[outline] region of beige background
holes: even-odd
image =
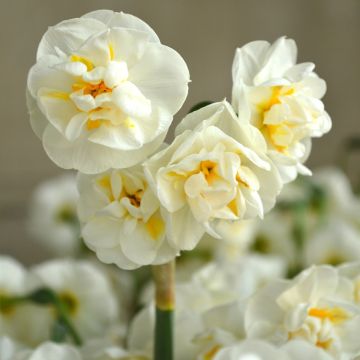
[[[0,0],[1,7],[0,20],[0,68],[1,82],[0,111],[1,116],[0,141],[0,252],[14,254],[21,259],[34,262],[44,255],[31,241],[26,234],[24,223],[29,197],[34,186],[49,176],[60,172],[45,155],[40,142],[30,128],[26,111],[24,93],[27,71],[34,61],[38,42],[48,27],[64,19],[76,17],[94,9],[105,8],[132,13],[149,23],[158,34],[162,42],[178,50],[186,60],[190,69],[192,81],[188,99],[177,120],[195,103],[203,99],[218,100],[230,95],[231,85],[230,69],[235,48],[249,41],[260,39],[273,40],[282,35],[294,38],[299,46],[299,61],[312,61],[316,63],[318,73],[328,81],[328,92],[324,101],[333,119],[333,129],[331,134],[315,142],[310,162],[311,167],[334,163],[338,155],[340,142],[349,135],[359,133],[360,75],[360,0],[143,0]]]

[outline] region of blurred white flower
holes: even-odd
[[[310,172],[303,164],[310,152],[312,137],[320,137],[331,129],[331,121],[320,99],[324,96],[326,89],[325,81],[319,78],[313,71],[315,66],[313,63],[304,63],[296,64],[297,48],[294,40],[283,37],[271,45],[266,41],[254,41],[236,50],[232,71],[233,82],[232,103],[235,110],[241,119],[246,118],[261,131],[268,145],[268,154],[277,166],[285,183],[293,180],[299,172],[303,174],[310,174]]]
[[[210,254],[212,258],[222,262],[236,262],[246,253],[249,246],[252,242],[256,233],[258,226],[258,221],[254,219],[247,220],[232,222],[222,222],[217,228],[219,233],[223,238],[223,242],[207,234],[205,234],[194,251],[199,250]]]
[[[288,269],[292,269],[297,265],[298,257],[296,245],[293,235],[293,220],[291,215],[280,212],[276,209],[267,214],[262,221],[258,221],[258,228],[251,245],[251,250],[257,253],[268,255],[277,256],[286,264]]]
[[[340,168],[332,167],[325,167],[315,171],[311,181],[323,190],[325,197],[325,204],[326,206],[325,211],[333,216],[340,217],[349,222],[360,225],[359,215],[360,211],[360,200],[353,192],[350,181],[346,175]]]
[[[146,180],[141,165],[136,167],[124,170],[113,170],[97,175],[89,175],[79,174],[78,185],[80,196],[78,211],[80,219],[83,223],[82,235],[88,247],[96,252],[99,259],[106,263],[114,263],[122,269],[133,269],[144,265],[165,263],[175,257],[178,251],[170,246],[165,236],[165,222],[161,213],[159,202]]]
[[[227,347],[218,351],[215,356],[210,359],[213,360],[301,360],[305,359],[310,360],[329,360],[334,359],[322,350],[303,341],[291,341],[287,344],[281,347],[276,347],[272,344],[259,340],[253,340],[249,339],[232,346]]]
[[[237,263],[211,263],[194,273],[189,281],[176,284],[176,308],[175,319],[176,359],[187,359],[209,353],[213,347],[219,346],[220,338],[226,346],[233,338],[233,342],[243,338],[245,333],[243,322],[243,316],[246,299],[270,280],[283,276],[284,272],[283,263],[277,259],[255,256],[241,258]],[[129,347],[134,350],[141,350],[151,354],[153,339],[154,314],[151,301],[154,291],[153,287],[149,287],[143,297],[148,306],[136,316],[130,328]]]
[[[3,360],[14,360],[14,358],[16,354],[17,353],[23,349],[23,346],[22,346],[9,337],[5,336],[0,336],[0,359]]]
[[[338,271],[332,267],[323,265],[316,267],[312,267],[304,271],[294,279],[290,281],[281,280],[275,281],[259,291],[249,302],[245,316],[245,326],[247,334],[250,338],[261,338],[266,339],[276,344],[284,344],[293,339],[300,339],[308,342],[326,351],[337,359],[350,359],[360,351],[360,344],[357,338],[360,328],[360,309],[356,307],[353,301],[354,287],[350,280],[340,275]]]
[[[349,224],[338,218],[333,217],[327,219],[327,223],[317,228],[307,240],[304,249],[304,262],[306,266],[317,264],[325,264],[338,265],[342,263],[354,261],[360,259],[360,233]]]
[[[161,43],[152,29],[141,20],[131,15],[104,10],[99,10],[79,18],[67,20],[49,28],[40,42],[37,54],[37,61],[30,71],[28,78],[28,104],[33,130],[42,139],[45,150],[49,156],[58,166],[68,169],[74,168],[89,174],[99,173],[111,168],[126,168],[142,161],[162,143],[175,113],[180,109],[188,93],[189,72],[185,62],[177,52]]]
[[[5,301],[12,298],[26,295],[31,289],[31,282],[30,277],[27,271],[22,265],[12,258],[4,256],[0,256],[0,300],[1,304],[0,313],[0,336],[8,336],[17,341],[25,343],[31,342],[31,332],[30,334],[31,324],[30,320],[32,314],[37,315],[36,307],[22,303],[15,304],[11,304]]]
[[[81,348],[81,353],[83,360],[150,360],[150,358],[143,354],[139,353],[130,353],[121,347],[110,344],[106,341],[100,339],[100,340],[91,341],[87,344]]]
[[[353,300],[356,305],[360,308],[360,261],[355,261],[357,262],[348,263],[344,264],[339,267],[339,271],[340,275],[345,277],[351,281],[353,285],[354,289],[353,294]]]
[[[170,146],[145,162],[146,174],[166,211],[167,233],[170,242],[179,250],[193,250],[205,232],[217,238],[225,238],[231,235],[231,227],[224,232],[223,222],[232,222],[261,216],[273,206],[282,185],[279,175],[262,151],[266,150],[265,142],[260,132],[249,124],[239,122],[229,104],[224,101],[205,107],[186,116],[176,130],[178,135]]]
[[[44,182],[39,185],[34,192],[30,206],[28,222],[28,228],[34,240],[38,241],[55,255],[62,256],[71,256],[75,255],[79,252],[81,244],[79,237],[80,233],[79,221],[76,212],[77,203],[79,195],[76,186],[76,177],[72,174],[67,175],[62,175],[58,177]]]
[[[65,344],[58,344],[47,342],[42,344],[34,350],[26,350],[18,352],[12,360],[83,360],[79,351],[75,347]]]
[[[104,274],[100,269],[88,261],[60,260],[53,260],[41,264],[34,267],[31,271],[35,278],[38,287],[44,286],[54,290],[66,306],[69,318],[77,331],[84,340],[99,337],[104,337],[109,328],[118,321],[119,312],[117,300],[108,278]],[[42,321],[39,319],[36,329],[39,333],[39,337],[43,337],[43,341],[50,338],[49,334],[55,321],[54,310],[45,308],[43,311],[48,315]]]
[[[247,298],[254,294],[256,290],[264,286],[271,280],[285,277],[285,263],[281,258],[277,257],[253,255],[244,256],[234,263],[221,262],[219,263],[214,262],[209,264],[193,274],[192,283],[205,288],[219,304]]]

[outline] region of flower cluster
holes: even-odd
[[[321,101],[327,85],[314,71],[314,63],[296,63],[297,49],[294,41],[283,37],[271,44],[265,41],[252,42],[236,50],[232,71],[233,82],[231,102],[224,100],[197,107],[183,118],[176,127],[174,140],[169,144],[163,143],[174,117],[187,97],[190,76],[186,63],[176,51],[162,44],[154,31],[143,21],[131,15],[102,10],[62,22],[48,29],[39,45],[36,62],[28,74],[27,99],[32,129],[41,138],[46,154],[61,168],[78,170],[77,176],[58,178],[39,186],[33,198],[28,222],[31,233],[57,255],[74,257],[54,260],[26,269],[10,258],[0,258],[0,359],[57,360],[148,360],[153,359],[155,311],[153,304],[154,292],[147,265],[162,265],[177,258],[178,274],[175,287],[177,308],[175,315],[175,360],[219,360],[264,359],[355,360],[360,353],[356,335],[360,330],[360,265],[356,261],[360,255],[359,221],[355,214],[360,210],[359,200],[353,195],[345,176],[337,170],[327,169],[317,172],[311,181],[301,175],[312,174],[304,164],[310,153],[312,139],[330,131],[331,121]],[[92,251],[85,251],[81,240]]]
[[[187,96],[189,77],[187,66],[179,54],[161,43],[152,29],[142,21],[131,15],[102,10],[90,13],[80,18],[62,22],[48,30],[39,44],[37,60],[28,75],[28,103],[33,130],[41,137],[47,154],[59,167],[78,169],[79,213],[83,239],[104,263],[114,263],[124,269],[133,269],[144,265],[165,263],[185,250],[193,250],[205,233],[213,238],[228,240],[244,220],[260,218],[273,207],[284,184],[296,178],[298,173],[311,173],[303,164],[309,154],[311,138],[320,136],[330,130],[331,122],[320,99],[325,93],[325,82],[315,75],[313,63],[296,64],[296,46],[293,40],[281,38],[272,45],[263,41],[250,43],[236,51],[233,67],[233,88],[232,103],[225,101],[211,104],[189,114],[177,125],[174,142],[161,146],[174,115],[179,109]]]

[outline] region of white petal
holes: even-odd
[[[94,174],[103,172],[111,168],[127,168],[141,162],[155,151],[162,143],[165,137],[165,133],[161,134],[152,141],[146,144],[141,148],[136,150],[126,151],[111,149],[89,141],[82,136],[73,142],[70,142],[52,126],[48,125],[44,133],[43,140],[43,145],[49,157],[59,166],[65,169],[76,169],[86,174]]]
[[[183,250],[192,250],[198,243],[205,232],[204,228],[196,221],[191,212],[189,208],[185,206],[180,210],[174,213],[165,213],[162,215],[166,217],[167,229],[167,236],[170,242],[173,246],[175,248]]]
[[[86,224],[82,230],[82,235],[86,244],[87,244],[92,248],[111,248],[115,247],[119,245],[121,240],[121,222],[118,220],[106,217],[95,217]]]
[[[254,79],[254,85],[260,85],[270,80],[282,78],[287,70],[294,66],[296,62],[297,50],[296,44],[294,40],[281,37],[273,44],[271,46],[264,60],[264,64],[262,68],[259,72]]]
[[[129,80],[135,84],[145,96],[158,106],[163,108],[174,115],[182,106],[188,94],[189,71],[185,62],[181,56],[174,50],[161,44],[148,44],[145,52],[139,62],[133,67],[129,68]]]
[[[132,15],[121,12],[116,12],[109,10],[97,10],[84,15],[83,14],[82,18],[90,18],[95,19],[100,21],[109,27],[120,27],[138,30],[148,33],[150,36],[150,40],[154,42],[161,43],[158,37],[154,31],[150,26],[140,19]]]
[[[118,62],[116,61],[110,61],[107,66],[104,76],[104,81],[106,86],[111,89],[127,79],[128,77],[128,71],[127,64],[123,61]]]
[[[55,90],[43,88],[41,88],[38,93],[38,103],[42,111],[45,115],[49,122],[60,131],[64,132],[70,121],[73,117],[79,113],[78,110],[70,99],[67,94],[59,93]]]
[[[259,70],[264,60],[264,58],[270,46],[270,44],[266,41],[254,41],[247,44],[240,48],[237,48],[233,62],[232,69],[232,74],[233,82],[234,86],[241,81],[248,85],[252,85],[253,79]]]
[[[31,95],[28,89],[26,92],[26,102],[28,110],[30,117],[30,123],[33,130],[36,135],[41,139],[46,127],[48,123],[48,121],[44,115],[39,108],[35,99]]]
[[[66,138],[70,141],[73,141],[77,139],[80,135],[84,125],[87,122],[88,116],[86,113],[79,113],[73,117],[70,121],[65,130],[65,134]]]
[[[69,19],[71,20],[66,20],[54,26],[49,28],[42,38],[37,51],[37,59],[45,55],[58,55],[57,48],[66,54],[69,55],[80,47],[83,43],[83,42],[96,33],[105,30],[106,27],[101,22],[91,19]]]
[[[152,109],[151,101],[145,97],[138,87],[131,82],[127,81],[117,86],[113,93],[113,100],[116,105],[123,111],[131,117],[146,117],[150,116]]]

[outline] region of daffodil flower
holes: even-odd
[[[222,226],[223,221],[231,223],[251,218],[260,217],[274,205],[276,197],[280,191],[282,184],[279,174],[265,154],[266,144],[260,132],[249,124],[239,122],[230,105],[226,101],[210,105],[190,114],[181,122],[176,131],[178,135],[170,146],[147,160],[144,165],[147,176],[162,205],[166,209],[167,235],[173,246],[183,250],[192,250],[205,232],[216,238],[224,238],[231,228]]]
[[[182,106],[188,91],[189,73],[185,62],[177,52],[161,43],[152,29],[141,20],[131,15],[104,10],[93,12],[82,17],[61,22],[47,31],[40,42],[37,54],[37,61],[30,71],[28,77],[28,104],[33,130],[42,139],[45,150],[49,156],[57,165],[66,169],[74,168],[84,173],[99,173],[111,168],[125,168],[139,163],[160,146],[165,137],[174,115]]]
[[[331,119],[324,109],[324,105],[321,100],[326,91],[326,83],[315,74],[313,63],[296,63],[297,49],[294,40],[282,37],[272,45],[265,41],[254,41],[236,50],[232,71],[233,82],[232,99],[232,105],[241,118],[245,118],[262,132],[268,147],[268,154],[277,166],[284,181],[288,182],[294,180],[298,173],[310,175],[312,173],[303,164],[309,155],[311,147],[311,138],[321,136],[331,129]]]
[[[113,263],[124,269],[133,269],[144,265],[164,263],[174,258],[178,252],[177,248],[171,247],[165,236],[166,232],[166,224],[162,214],[159,202],[149,185],[141,166],[137,166],[126,170],[110,170],[104,173],[96,175],[89,175],[79,174],[78,185],[80,196],[78,211],[82,225],[82,235],[87,246],[96,252],[99,259],[106,263]]]

